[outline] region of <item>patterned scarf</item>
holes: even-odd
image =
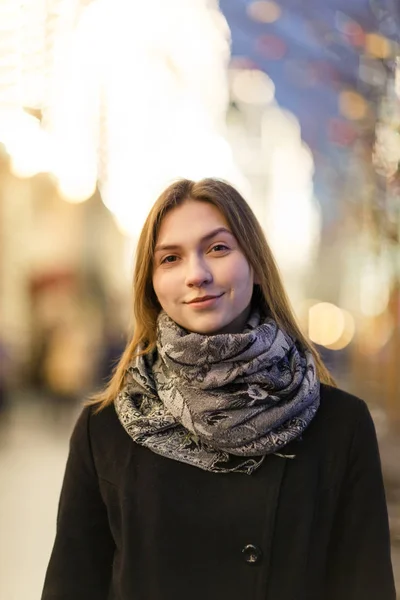
[[[249,474],[259,467],[267,454],[277,453],[287,444],[301,435],[315,415],[319,405],[319,383],[312,354],[308,350],[304,350],[269,317],[262,322],[259,313],[254,310],[243,333],[206,335],[189,332],[178,325],[163,310],[158,317],[157,330],[157,350],[134,360],[127,370],[123,388],[115,400],[115,408],[122,425],[134,441],[163,456],[187,463],[212,472],[243,472]]]

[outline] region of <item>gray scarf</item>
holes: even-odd
[[[137,357],[127,370],[123,388],[115,400],[115,408],[122,425],[134,441],[163,456],[187,463],[212,472],[243,472],[249,474],[259,467],[267,454],[277,453],[287,444],[301,435],[315,415],[319,405],[319,383],[313,358],[310,351],[303,349],[269,317],[261,322],[259,313],[254,310],[243,333],[208,335],[192,333],[180,327],[163,312],[158,316],[157,331],[157,352]]]

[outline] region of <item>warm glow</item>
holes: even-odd
[[[271,0],[255,0],[249,4],[247,8],[247,13],[249,17],[256,21],[263,23],[272,23],[278,20],[281,16],[282,10],[278,3]]]
[[[303,330],[309,333],[311,324],[311,334],[318,339],[326,339],[334,337],[334,334],[341,333],[337,339],[331,343],[321,344],[331,350],[341,350],[347,347],[354,339],[356,328],[355,320],[351,313],[343,309],[340,309],[334,305],[328,303],[328,308],[326,308],[326,303],[322,303],[318,300],[314,299],[306,299],[299,304],[296,315]],[[325,336],[321,329],[321,322],[329,320],[332,313],[334,322],[332,329],[338,331],[332,331],[332,335]],[[338,310],[342,313],[343,318],[339,315]]]
[[[277,107],[272,107],[265,112],[262,125],[263,151],[269,184],[265,215],[263,220],[268,238],[279,265],[287,274],[291,273],[291,279],[296,278],[301,269],[307,269],[313,253],[319,242],[320,224],[320,211],[314,197],[312,180],[314,168],[313,157],[308,147],[301,141],[299,124],[296,118]]]
[[[376,318],[364,318],[361,322],[357,337],[359,350],[362,354],[369,355],[373,355],[379,352],[390,340],[395,329],[395,324],[391,315],[387,312]]]
[[[339,105],[340,113],[345,117],[351,120],[359,120],[365,118],[368,110],[368,106],[364,98],[359,94],[355,92],[351,91],[342,91],[339,96]]]
[[[81,147],[73,147],[66,142],[64,146],[58,145],[56,154],[53,165],[53,172],[56,178],[59,192],[62,198],[67,201],[73,203],[80,203],[88,199],[94,194],[96,187],[96,166],[93,155],[87,147],[82,143]]]
[[[11,159],[10,165],[11,171],[14,175],[20,178],[27,178],[32,177],[41,172],[46,172],[50,170],[50,161],[48,139],[44,131],[38,131],[36,135],[32,136],[28,135],[23,136],[20,140],[15,139],[15,144],[8,145],[8,149]]]
[[[270,103],[274,98],[275,92],[275,88],[274,84],[267,74],[257,69],[249,69],[239,70],[232,70],[232,93],[234,98],[240,102],[244,102],[249,104],[262,105]]]
[[[151,178],[151,173],[142,173],[140,178],[135,181],[135,186],[131,189],[126,189],[123,185],[117,186],[116,181],[111,190],[106,187],[102,193],[103,202],[112,214],[119,230],[125,235],[137,239],[142,228],[150,207],[154,202],[159,194],[169,181],[157,181]]]
[[[95,186],[91,185],[83,176],[81,180],[76,176],[68,180],[60,181],[58,183],[58,190],[61,197],[68,202],[76,204],[81,203],[92,197],[95,191]]]
[[[347,311],[340,309],[344,317],[344,326],[343,331],[340,337],[333,343],[326,346],[332,350],[341,350],[348,346],[354,338],[355,332],[355,321],[352,315]]]
[[[41,129],[39,120],[21,110],[16,110],[8,111],[4,110],[0,112],[0,140],[5,146],[7,152],[10,156],[11,160],[11,169],[14,175],[21,178],[26,178],[31,177],[40,172],[44,172],[49,170],[51,165],[50,160],[50,145],[48,135]]]
[[[136,4],[120,2],[117,11],[113,0],[91,3],[83,10],[76,29],[60,48],[58,55],[58,73],[54,86],[54,101],[48,116],[58,149],[57,165],[54,170],[62,191],[70,200],[81,201],[92,194],[97,178],[102,199],[123,232],[136,237],[151,206],[163,188],[174,179],[181,177],[197,179],[207,176],[222,177],[237,185],[242,178],[233,158],[231,149],[223,135],[229,93],[227,71],[229,56],[229,30],[221,13],[216,10],[217,2],[202,1],[193,3],[175,0]],[[112,44],[104,44],[104,38],[112,39]]]
[[[330,346],[338,342],[344,334],[345,330],[345,317],[343,311],[335,305],[327,302],[323,302],[313,306],[309,310],[309,338],[315,343],[324,346]]]
[[[355,320],[351,313],[332,304],[328,303],[323,303],[314,299],[307,299],[300,304],[297,315],[303,330],[308,331],[309,338],[313,341],[326,347],[331,350],[341,350],[347,347],[354,339],[356,328]],[[336,341],[328,342],[336,337]]]
[[[129,171],[129,164],[124,164],[122,155],[119,163],[115,165],[115,169],[121,169],[121,178],[116,177],[117,170],[113,171],[113,176],[108,178],[107,183],[103,186],[101,195],[104,203],[113,215],[119,229],[125,234],[136,238],[140,232],[150,208],[162,191],[176,178],[181,177],[197,180],[207,177],[222,177],[230,182],[243,191],[247,185],[234,166],[231,148],[224,138],[210,132],[200,130],[196,132],[196,144],[191,144],[186,135],[192,132],[185,126],[183,130],[177,130],[175,139],[160,139],[158,150],[160,154],[160,162],[156,164],[143,162],[143,168],[136,174],[134,186],[126,185],[126,175]],[[153,135],[149,124],[149,136]],[[190,152],[186,151],[190,146]]]
[[[309,311],[313,306],[319,303],[319,300],[315,299],[307,298],[303,299],[294,307],[296,316],[301,326],[304,331],[308,331],[308,327]]]
[[[148,211],[163,187],[178,176],[198,179],[208,176],[222,177],[242,189],[245,184],[224,135],[226,110],[229,98],[228,67],[230,52],[230,31],[217,1],[153,0],[147,4],[101,0],[101,2],[77,3],[62,2],[49,9],[45,2],[29,2],[17,7],[5,25],[5,30],[15,32],[6,41],[9,58],[13,60],[12,87],[9,105],[14,107],[13,120],[0,118],[0,138],[10,155],[13,172],[21,177],[30,177],[43,170],[49,171],[55,177],[61,197],[72,203],[82,202],[92,196],[98,184],[104,202],[114,216],[120,228],[135,235],[141,228]],[[257,73],[247,91],[257,103],[268,101],[273,97],[273,84],[264,73]],[[28,106],[42,108],[42,123],[17,109],[26,98]],[[54,36],[48,39],[46,28],[54,27]],[[43,137],[42,125],[48,135]],[[273,2],[265,4],[274,9]]]
[[[366,34],[365,46],[368,53],[374,57],[384,59],[389,57],[391,53],[391,46],[390,41],[386,38],[378,34],[374,33]]]
[[[390,295],[390,273],[387,266],[383,260],[371,261],[364,266],[361,273],[360,284],[360,308],[363,315],[370,317],[378,316],[386,310],[388,306]]]

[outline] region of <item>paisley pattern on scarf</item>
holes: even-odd
[[[312,354],[301,347],[269,317],[262,322],[257,311],[253,311],[243,332],[232,334],[203,335],[189,332],[178,325],[163,310],[157,319],[157,350],[152,354],[138,356],[127,369],[123,388],[115,400],[115,408],[122,425],[135,442],[145,446],[158,454],[214,472],[243,472],[249,474],[261,465],[265,455],[279,452],[291,441],[300,437],[315,415],[319,406],[320,387]]]

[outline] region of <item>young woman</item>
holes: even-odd
[[[387,512],[375,430],[365,402],[337,389],[313,346],[300,331],[293,316],[275,264],[259,223],[241,195],[227,183],[210,179],[197,182],[182,180],[170,186],[159,198],[147,218],[138,245],[133,287],[135,331],[106,390],[83,410],[73,433],[59,507],[56,538],[41,600],[395,600]]]

